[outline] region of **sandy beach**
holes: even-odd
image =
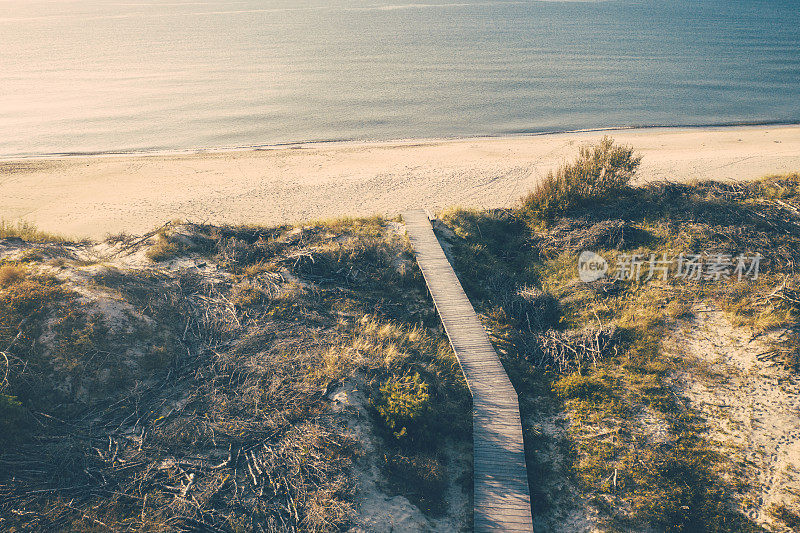
[[[767,174],[800,171],[800,126],[754,126],[714,128],[659,128],[496,138],[295,145],[261,150],[172,154],[105,156],[0,161],[0,218],[10,221],[22,220],[34,223],[44,230],[68,236],[98,238],[123,231],[137,235],[175,218],[197,222],[270,224],[322,218],[379,214],[392,215],[411,207],[441,208],[455,205],[486,208],[511,205],[552,169],[574,158],[580,145],[610,135],[618,142],[632,145],[644,156],[638,180],[753,179]]]

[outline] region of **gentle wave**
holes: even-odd
[[[738,122],[698,124],[649,124],[561,130],[542,131],[534,129],[511,130],[492,135],[478,135],[455,137],[383,139],[379,141],[367,141],[348,138],[337,138],[314,140],[303,140],[266,144],[253,144],[224,147],[198,147],[177,149],[173,148],[153,147],[127,150],[123,149],[103,151],[84,151],[20,154],[13,156],[0,157],[3,161],[84,157],[101,157],[175,155],[253,151],[265,151],[338,144],[398,144],[407,143],[446,142],[473,139],[486,139],[528,137],[543,137],[568,134],[614,132],[640,130],[689,130],[779,126],[800,126],[800,121],[736,121]]]

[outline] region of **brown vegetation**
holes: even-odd
[[[52,234],[39,230],[35,225],[28,222],[19,221],[15,224],[0,218],[0,239],[20,239],[29,242],[43,243],[48,242],[66,242],[67,239],[61,236]]]
[[[277,228],[241,228],[170,224],[143,239],[110,239],[104,264],[86,267],[85,252],[60,254],[57,277],[44,275],[50,250],[7,244],[13,258],[0,267],[0,369],[5,378],[0,388],[0,432],[5,446],[0,453],[0,528],[6,530],[65,529],[335,531],[357,522],[355,482],[362,445],[347,428],[347,414],[332,411],[328,392],[344,381],[360,383],[376,406],[385,397],[381,386],[410,375],[426,383],[425,396],[409,391],[401,400],[427,404],[426,421],[445,416],[467,429],[469,400],[451,352],[443,340],[404,241],[381,218]],[[385,417],[372,408],[377,445],[397,460],[378,462],[387,480],[386,489],[406,495],[429,513],[447,512],[440,488],[447,481],[440,447],[468,436],[430,425],[422,432],[418,417],[388,408]],[[398,440],[386,424],[400,419],[409,437]],[[195,266],[163,267],[165,259],[189,257]],[[138,253],[163,266],[135,262]],[[428,480],[423,491],[414,480]]]

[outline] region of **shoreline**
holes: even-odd
[[[800,121],[768,120],[770,121],[748,121],[706,124],[613,126],[567,130],[506,132],[497,134],[479,134],[472,136],[402,138],[390,139],[333,139],[294,141],[236,146],[232,147],[219,147],[172,149],[153,149],[47,153],[24,155],[0,155],[0,163],[19,161],[65,159],[76,158],[136,157],[225,153],[237,152],[285,150],[319,147],[334,147],[350,145],[404,145],[418,143],[440,143],[479,140],[510,139],[533,137],[545,137],[559,135],[593,133],[604,133],[663,130],[717,130],[792,126],[800,126]]]
[[[579,146],[610,135],[619,143],[633,146],[644,158],[636,178],[638,183],[661,180],[687,181],[705,179],[754,179],[770,174],[800,171],[800,125],[623,129],[474,138],[296,144],[272,148],[154,154],[127,154],[13,159],[0,160],[0,218],[8,222],[28,221],[45,231],[71,238],[98,238],[122,232],[140,235],[173,219],[220,224],[253,224],[270,225],[319,219],[378,215],[393,216],[403,210],[423,207],[435,210],[458,205],[467,208],[490,208],[511,206],[551,170],[576,157]]]

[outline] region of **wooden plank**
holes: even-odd
[[[424,210],[414,210],[403,213],[406,229],[428,289],[473,397],[474,489],[474,531],[479,532],[532,532],[533,528],[518,397],[485,331],[439,243]]]

